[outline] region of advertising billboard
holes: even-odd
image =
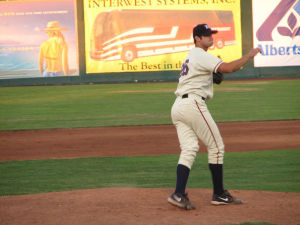
[[[254,47],[259,46],[262,50],[262,54],[258,55],[254,58],[254,66],[259,67],[293,66],[300,66],[300,0],[252,0],[253,18],[253,33]]]
[[[218,30],[218,32],[214,37],[214,46],[209,50],[217,56],[221,57],[224,61],[238,59],[241,55],[241,32],[240,1],[225,1],[207,0],[179,1],[146,0],[142,1],[98,1],[84,0],[86,65],[87,73],[133,72],[172,70],[179,70],[183,60],[190,49],[194,47],[192,32],[193,27],[201,23],[206,23],[213,29]]]
[[[61,76],[78,75],[78,55],[75,1],[71,0],[51,1],[41,1],[24,1],[0,2],[0,78],[48,77]]]

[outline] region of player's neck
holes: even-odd
[[[209,50],[208,49],[207,47],[202,46],[198,44],[199,45],[195,45],[196,48],[200,48],[204,50],[205,51]]]
[[[204,45],[203,44],[201,41],[197,41],[195,44],[195,47],[201,48],[205,51],[209,50],[207,49],[209,48]]]

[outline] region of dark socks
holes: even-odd
[[[214,190],[214,194],[220,195],[221,194],[224,192],[223,183],[223,164],[209,164],[209,168],[211,172],[213,184]]]
[[[185,194],[186,185],[187,183],[190,171],[190,169],[184,165],[178,164],[177,167],[177,175],[176,188],[175,193]]]

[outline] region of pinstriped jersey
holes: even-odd
[[[189,94],[189,93],[198,95],[207,99],[211,99],[213,96],[213,78],[212,73],[217,71],[218,67],[224,62],[221,59],[213,55],[198,47],[193,47],[195,48],[191,49],[187,57],[182,65],[180,75],[179,82],[177,88],[175,92],[176,96],[181,96],[184,94]]]

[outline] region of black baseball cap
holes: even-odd
[[[211,28],[206,24],[198,24],[198,25],[194,27],[193,32],[193,37],[198,36],[198,37],[203,36],[209,36],[213,34],[215,34],[219,31],[215,30],[211,30]]]

